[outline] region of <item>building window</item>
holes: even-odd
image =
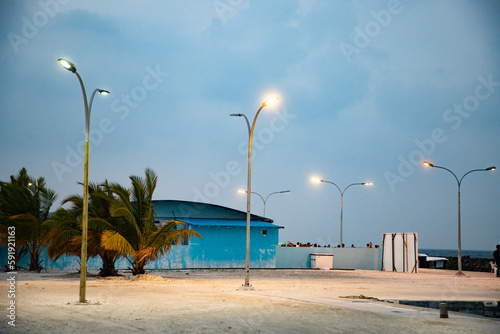
[[[267,230],[262,230],[262,234],[263,236],[267,236]]]

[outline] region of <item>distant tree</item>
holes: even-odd
[[[111,250],[107,250],[101,246],[101,239],[103,231],[116,229],[120,222],[121,218],[111,216],[109,211],[111,203],[113,202],[113,194],[107,182],[100,185],[96,184],[89,184],[89,213],[88,224],[87,257],[100,257],[102,261],[103,266],[98,274],[102,276],[109,276],[118,275],[115,267],[115,263],[119,256],[118,252]],[[63,255],[68,255],[81,256],[82,224],[83,201],[82,197],[78,195],[67,197],[62,204],[72,203],[69,209],[61,208],[44,223],[49,229],[46,237],[48,245],[47,252],[48,256],[55,261]]]
[[[11,176],[10,182],[0,182],[0,228],[4,234],[9,226],[15,226],[16,251],[21,252],[28,252],[30,257],[29,271],[39,271],[42,269],[39,257],[45,245],[44,240],[47,230],[43,223],[49,216],[50,209],[58,197],[54,191],[46,187],[45,181],[43,177],[36,179],[29,176],[25,168],[21,168],[17,176]],[[2,243],[5,244],[7,240],[2,237]]]
[[[102,236],[101,243],[107,250],[113,250],[126,257],[130,264],[133,275],[144,274],[146,264],[169,252],[172,247],[194,236],[202,238],[197,232],[183,227],[185,223],[175,220],[169,221],[159,228],[154,224],[155,214],[152,202],[153,195],[157,182],[157,176],[149,167],[145,172],[145,178],[130,176],[133,187],[129,190],[117,184],[110,184],[116,200],[112,203],[110,211],[113,217],[123,217],[123,222],[118,229],[105,231]]]

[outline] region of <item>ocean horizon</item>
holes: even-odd
[[[457,257],[458,253],[458,249],[435,249],[419,248],[418,251],[421,254],[426,254],[427,256],[442,257]],[[494,249],[490,250],[463,250],[462,248],[461,254],[462,252],[462,257],[469,256],[472,258],[492,259],[493,255]]]

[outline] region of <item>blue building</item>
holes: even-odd
[[[155,268],[243,268],[245,261],[246,229],[246,212],[217,205],[186,201],[168,200],[158,200],[153,202],[157,218],[156,223],[160,226],[166,221],[175,219],[185,222],[189,228],[199,233],[203,239],[193,238],[189,240],[189,244],[181,245],[175,248],[166,256],[155,263]],[[275,248],[278,243],[279,231],[282,227],[275,225],[271,219],[251,214],[250,268],[274,268],[276,261],[276,252]]]
[[[184,244],[172,248],[171,252],[146,266],[146,269],[183,269],[206,268],[245,268],[246,232],[246,212],[212,204],[172,200],[154,200],[153,204],[156,215],[155,223],[159,226],[169,220],[179,220],[185,222],[188,228],[192,229],[199,233],[203,239],[194,237]],[[275,225],[271,219],[251,214],[250,268],[275,268],[276,262],[276,249],[281,226]],[[51,261],[46,254],[41,254],[42,266],[48,270],[79,270],[79,258],[63,256],[55,262]],[[102,264],[99,258],[90,258],[87,265],[89,270],[99,270]],[[130,263],[125,259],[119,259],[116,264],[116,269],[127,269]],[[6,249],[2,248],[0,252],[0,264],[2,268],[7,262]],[[23,262],[29,263],[26,257],[18,264],[24,267]]]

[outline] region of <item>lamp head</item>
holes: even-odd
[[[322,180],[316,177],[312,177],[311,180],[312,182],[317,183],[318,183],[322,182]]]
[[[270,97],[272,98],[268,98],[263,104],[263,106],[272,106],[278,103],[279,98],[275,97]]]
[[[486,167],[485,171],[492,171],[496,169],[496,167],[494,166],[492,166],[487,168]]]
[[[290,191],[291,190],[288,190],[284,191],[280,191],[280,193],[289,193]]]
[[[431,163],[426,161],[422,163],[424,164],[424,165],[429,167],[433,167],[435,166]]]
[[[230,116],[234,116],[239,117],[243,116],[243,114],[239,113],[238,114],[232,113],[234,114],[230,114]]]
[[[366,185],[370,186],[374,184],[373,182],[365,182],[363,183],[362,184],[362,185]]]
[[[239,188],[238,193],[244,194],[248,192],[247,191],[242,189],[240,189]]]
[[[106,90],[98,89],[98,93],[100,93],[102,95],[106,95],[110,94],[110,92]]]
[[[74,73],[76,72],[76,66],[68,60],[61,58],[56,61],[60,64],[59,65],[68,70]]]

